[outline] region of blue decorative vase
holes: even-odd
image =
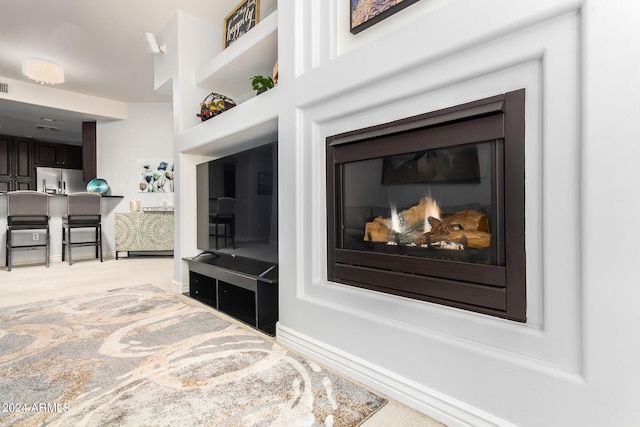
[[[107,181],[101,178],[96,178],[92,180],[87,184],[87,191],[97,193],[102,195],[103,194],[109,189],[109,185],[108,185]]]

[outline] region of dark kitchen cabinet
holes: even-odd
[[[97,136],[96,122],[82,122],[82,159],[83,181],[88,182],[97,177],[97,162],[96,158]]]
[[[82,169],[82,146],[63,144],[59,144],[36,141],[34,150],[35,152],[35,166],[56,167],[70,169]]]
[[[0,135],[0,192],[20,190],[31,190],[35,189],[35,175],[33,161],[33,140],[26,138],[20,138]]]

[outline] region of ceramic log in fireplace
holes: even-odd
[[[327,143],[328,278],[332,281],[519,321],[526,321],[525,250],[524,243],[524,150],[525,90],[513,92],[381,125],[329,137]]]

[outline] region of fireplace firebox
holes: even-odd
[[[526,321],[525,249],[524,224],[525,165],[524,154],[525,90],[524,89],[368,128],[327,137],[328,280],[387,293],[436,303],[522,322]]]

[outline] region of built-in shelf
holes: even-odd
[[[181,134],[178,142],[183,153],[198,154],[218,157],[272,142],[277,140],[278,130],[278,110],[274,107],[279,99],[278,86],[268,91],[228,110],[219,115],[197,125]]]
[[[252,88],[250,78],[256,75],[271,76],[278,57],[278,14],[274,2],[272,12],[261,19],[259,23],[230,46],[223,50],[207,63],[195,72],[195,85],[226,96],[236,101],[236,106],[181,133],[177,139],[183,153],[204,155],[218,157],[272,142],[277,140],[278,128],[278,109],[273,107],[279,105],[278,86],[258,96]]]
[[[278,56],[278,43],[277,39],[278,21],[278,15],[277,10],[262,19],[259,23],[230,46],[222,51],[195,73],[195,81],[197,85],[203,88],[226,95],[237,102],[241,102],[252,96],[250,78],[256,75],[271,76]]]

